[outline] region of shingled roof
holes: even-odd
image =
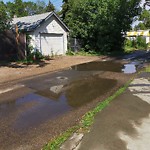
[[[65,27],[67,31],[69,31],[68,27],[64,24],[58,16],[53,12],[50,12],[46,13],[35,15],[23,17],[17,18],[13,18],[12,24],[15,25],[17,25],[19,29],[19,30],[28,31],[32,31],[36,29],[38,27],[45,21],[54,15],[59,21],[60,23],[61,21],[61,24]]]

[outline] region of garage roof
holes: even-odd
[[[19,30],[28,31],[32,31],[36,29],[38,27],[45,21],[50,18],[50,17],[55,16],[58,20],[65,28],[68,32],[69,31],[68,27],[64,24],[62,20],[57,16],[55,12],[50,12],[42,14],[41,14],[29,16],[17,18],[13,18],[12,24],[15,25],[17,25]]]

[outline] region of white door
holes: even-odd
[[[41,34],[41,50],[43,55],[63,55],[64,53],[64,45],[63,34]]]

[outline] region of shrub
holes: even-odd
[[[30,61],[30,60],[37,61],[38,61],[44,58],[42,54],[38,51],[34,52],[32,52],[27,56],[27,60]]]
[[[132,41],[128,39],[126,39],[125,42],[125,46],[130,47],[134,46],[133,45]]]
[[[148,45],[147,43],[146,45],[146,39],[144,37],[140,36],[139,36],[134,40],[126,39],[125,44],[124,45],[125,49],[133,49],[131,50],[135,49],[133,50],[138,49],[147,49]]]
[[[137,46],[138,48],[142,48],[146,49],[147,48],[146,39],[140,36],[138,36],[136,40]]]

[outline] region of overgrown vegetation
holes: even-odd
[[[97,1],[98,0],[64,0],[62,15],[65,23],[67,24],[71,31],[70,36],[75,37],[81,41],[81,46],[86,52],[92,50],[97,52],[112,51],[118,51],[123,50],[124,39],[123,35],[126,31],[130,30],[131,24],[134,19],[134,17],[138,15],[140,12],[140,8],[139,6],[140,0],[109,0],[105,1],[101,0]]]
[[[140,36],[139,36],[135,39],[131,39],[133,40],[127,39],[126,38],[125,43],[124,47],[125,51],[129,51],[141,49],[139,50],[146,50],[148,48],[148,44],[146,44],[146,39]]]
[[[135,30],[143,30],[150,29],[150,11],[145,9],[145,7],[142,11],[142,13],[140,15],[138,20],[140,21],[138,25],[135,26]]]
[[[79,50],[81,51],[73,52],[70,48],[67,53],[67,55],[72,56],[79,56],[77,55],[84,56],[99,56],[103,54],[100,52],[93,51],[91,50],[90,52],[90,50],[86,52],[85,50],[84,52],[84,49]]]
[[[94,119],[94,118],[97,113],[101,111],[109,105],[111,101],[115,99],[118,96],[124,92],[130,83],[132,81],[130,81],[127,83],[121,88],[111,96],[104,100],[103,102],[99,103],[97,107],[91,111],[90,111],[84,115],[80,122],[81,123],[77,126],[72,127],[74,128],[69,129],[61,135],[58,137],[54,139],[49,143],[45,146],[44,146],[43,150],[54,150],[59,149],[59,148],[61,145],[62,144],[75,132],[80,129],[80,131],[85,131],[89,130],[89,126],[90,128],[93,123]]]
[[[0,1],[0,34],[11,27],[10,26],[11,19],[8,15],[6,9],[7,9],[6,6],[3,1]]]

